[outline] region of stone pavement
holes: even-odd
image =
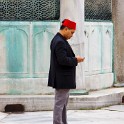
[[[114,105],[116,106],[111,106],[109,107],[96,110],[69,110],[68,113],[68,124],[124,124],[124,105]],[[34,112],[16,113],[0,113],[0,124],[52,124],[52,111],[40,111],[38,112]]]
[[[124,89],[123,87],[121,88],[114,88],[106,89],[98,91],[89,92],[89,95],[70,95],[68,107],[68,124],[123,124],[124,122],[124,104],[123,106],[124,100]],[[35,95],[37,96],[29,95],[0,95],[0,124],[52,124],[52,114],[54,99],[54,95]],[[9,105],[7,104],[20,104],[24,105],[25,109],[25,113],[4,113],[5,105]],[[106,106],[111,106],[109,107]]]

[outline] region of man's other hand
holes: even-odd
[[[83,57],[77,56],[76,56],[78,63],[83,62],[85,58],[86,57],[81,58]]]

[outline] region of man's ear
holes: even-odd
[[[65,28],[66,32],[68,29],[66,26]]]

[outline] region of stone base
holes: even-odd
[[[48,79],[46,78],[0,78],[0,94],[3,95],[42,95],[46,94],[47,95],[54,94],[54,90],[51,88],[47,86]]]
[[[76,89],[77,90],[70,90],[70,95],[88,95],[88,91],[84,90],[80,90]]]
[[[98,90],[111,87],[112,85],[113,87],[113,73],[106,73],[104,74],[100,74],[88,76],[85,76],[85,82],[86,90]]]
[[[117,83],[113,85],[115,86],[113,87],[124,87],[124,83]]]
[[[70,95],[68,106],[68,109],[74,110],[91,109],[97,109],[99,108],[122,103],[122,98],[124,95],[124,88],[113,88],[109,89],[98,91],[89,92],[89,95]],[[54,102],[54,95],[1,95],[0,98],[0,110],[1,112],[5,111],[5,106],[7,105],[16,104],[20,104],[24,106],[25,111],[36,111],[49,110],[53,110]]]

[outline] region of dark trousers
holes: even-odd
[[[68,101],[69,95],[69,89],[56,89],[55,92],[55,102],[54,106],[53,119],[53,124],[67,124],[67,110],[66,109]]]

